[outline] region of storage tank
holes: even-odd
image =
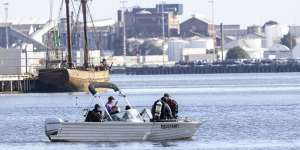
[[[248,34],[255,33],[261,33],[261,27],[256,25],[251,26],[247,27],[247,32]]]
[[[288,34],[289,30],[289,27],[286,25],[271,25],[273,26],[268,26],[265,28],[266,42],[266,46],[267,48],[271,48],[275,43],[280,43],[280,39],[285,35]]]
[[[168,42],[168,57],[169,61],[173,61],[177,62],[183,60],[183,56],[182,54],[183,48],[185,48],[188,42],[184,41],[185,40],[175,39],[170,39]]]
[[[263,52],[262,43],[262,39],[258,38],[254,38],[250,39],[245,39],[241,41],[245,43],[242,44],[248,48],[245,48],[246,52],[248,53],[250,57],[255,59],[259,59],[263,58]]]
[[[211,50],[209,49],[214,49],[214,43],[213,39],[207,38],[203,39],[194,39],[190,40],[190,43],[188,47],[191,48],[201,48]]]
[[[262,39],[258,38],[247,38],[249,39],[244,39],[240,41],[243,42],[244,45],[252,49],[261,49],[262,47]]]
[[[293,57],[295,59],[300,59],[300,45],[298,45],[295,47],[294,48],[292,51]]]

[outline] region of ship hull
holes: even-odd
[[[74,91],[87,92],[88,92],[88,87],[91,82],[107,82],[109,78],[109,72],[107,71],[89,71],[72,69],[68,69],[69,80],[68,83],[74,90]]]
[[[39,85],[37,91],[40,92],[87,92],[88,90],[88,85],[92,82],[107,82],[109,79],[109,71],[92,71],[88,70],[68,69],[43,69],[45,70],[40,70],[39,75]]]

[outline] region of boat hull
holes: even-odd
[[[68,84],[74,89],[74,91],[88,92],[88,87],[91,82],[107,82],[109,78],[109,71],[90,71],[71,69],[67,69],[69,78]],[[97,92],[104,92],[103,88],[101,91],[101,89]]]
[[[140,123],[118,122],[113,122],[91,123],[73,123],[63,122],[59,124],[59,128],[57,134],[53,135],[48,135],[49,139],[54,142],[113,142],[136,141],[157,141],[174,140],[187,139],[191,138],[197,131],[201,124],[202,123],[196,122],[156,122]]]
[[[39,81],[40,85],[38,89],[39,90],[41,90],[38,92],[87,92],[88,88],[88,85],[92,82],[107,82],[109,79],[109,71],[92,71],[88,70],[68,69],[43,69],[45,70],[40,70],[39,75]],[[101,93],[101,90],[97,91]]]

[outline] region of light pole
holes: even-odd
[[[9,27],[8,22],[8,9],[9,3],[7,2],[2,4],[4,6],[5,16],[5,30],[6,34],[5,32],[6,36],[6,49],[10,48],[9,47],[9,42],[8,27]]]
[[[52,21],[53,19],[53,0],[49,0],[50,11],[49,14],[50,12],[49,17],[49,21]]]
[[[213,61],[215,61],[216,53],[216,35],[214,22],[215,18],[215,0],[210,0],[209,3],[210,5],[211,3],[211,22],[212,20],[211,24],[212,36],[214,42],[214,46],[213,55],[214,55],[213,57]]]
[[[162,31],[163,41],[162,45],[163,57],[163,65],[165,65],[165,51],[164,47],[165,43],[165,19],[164,6],[166,2],[164,0],[161,2],[161,6],[162,20]]]
[[[221,59],[223,63],[224,60],[224,36],[223,27],[223,23],[220,24],[221,40]]]
[[[123,52],[124,62],[123,64],[125,68],[126,66],[127,50],[127,46],[126,41],[127,37],[126,39],[126,18],[125,20],[126,14],[125,16],[126,6],[127,0],[121,0],[120,2],[122,5],[122,19],[123,35]]]

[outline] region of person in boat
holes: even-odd
[[[135,109],[133,109],[129,106],[126,106],[125,108],[125,112],[122,118],[122,120],[126,121],[127,122],[141,122],[143,120],[142,115],[140,112]]]
[[[116,103],[114,103],[115,98],[112,96],[111,95],[108,99],[108,100],[105,106],[109,114],[113,111],[112,110],[113,106],[116,106]]]
[[[111,70],[112,64],[110,67],[108,64],[106,59],[102,59],[100,67],[100,70]]]
[[[167,93],[165,93],[163,97],[162,96],[161,100],[166,102],[169,106],[172,112],[172,115],[174,119],[177,119],[178,117],[178,104],[175,100],[171,99],[170,95]]]
[[[99,104],[97,104],[95,105],[93,110],[88,112],[88,113],[85,120],[87,122],[102,122],[103,120],[103,118],[101,108]]]
[[[126,120],[131,118],[130,114],[131,112],[130,113],[131,107],[127,105],[125,108],[125,112],[122,118],[122,119]]]
[[[162,121],[170,119],[173,119],[174,118],[172,114],[172,112],[170,106],[166,103],[166,99],[162,98],[164,99],[160,99],[156,101],[155,102],[152,107],[151,111],[153,118],[152,120],[155,121]]]
[[[113,121],[121,121],[120,117],[118,116],[119,112],[120,112],[118,107],[117,106],[113,106],[112,109],[111,113],[110,114],[111,117]]]

